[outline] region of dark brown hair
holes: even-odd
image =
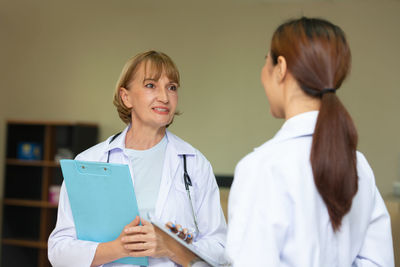
[[[357,132],[354,124],[349,114],[335,93],[335,90],[339,88],[349,72],[351,63],[351,53],[343,31],[337,26],[325,20],[319,19],[302,17],[302,18],[288,21],[277,28],[272,38],[270,53],[273,64],[277,64],[278,57],[283,56],[287,63],[288,70],[294,77],[304,92],[311,96],[321,98],[321,105],[313,137],[310,159],[316,187],[327,207],[331,222],[334,231],[339,230],[344,216],[351,208],[352,200],[358,189],[358,179],[356,165]]]

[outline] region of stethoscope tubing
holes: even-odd
[[[190,202],[192,215],[196,230],[196,234],[199,234],[200,232],[198,226],[198,224],[194,209],[189,186],[192,186],[192,183],[190,177],[187,172],[186,163],[186,155],[183,155],[184,167],[184,180],[185,186],[189,200]]]

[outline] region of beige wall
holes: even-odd
[[[324,17],[341,26],[347,34],[353,53],[353,65],[352,74],[339,93],[352,115],[358,127],[360,138],[359,149],[365,153],[375,172],[378,186],[384,194],[390,192],[393,181],[400,178],[400,106],[398,102],[400,98],[399,49],[400,1],[313,1],[306,3],[299,1],[287,1],[283,4],[254,1],[209,1],[189,5],[186,1],[175,1],[168,5],[161,1],[144,1],[140,4],[130,0],[110,1],[0,1],[0,150],[0,162],[4,162],[5,140],[5,118],[22,119],[89,121],[97,122],[101,127],[101,140],[121,130],[123,125],[119,120],[112,104],[113,86],[125,61],[131,56],[148,49],[156,49],[166,52],[174,59],[181,71],[180,110],[185,113],[176,119],[171,130],[201,150],[211,162],[216,174],[232,174],[239,159],[269,138],[279,129],[282,121],[273,119],[269,114],[267,101],[259,81],[259,73],[268,49],[268,42],[275,27],[289,17],[302,15]],[[0,163],[1,185],[4,168]]]

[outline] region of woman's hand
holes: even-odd
[[[154,228],[154,226],[148,221],[141,219],[137,216],[132,222],[125,226],[118,238],[113,241],[105,243],[100,243],[96,251],[95,257],[91,266],[96,266],[113,261],[120,258],[129,256],[138,257],[146,256],[157,257],[167,257],[171,260],[183,266],[187,266],[196,256],[162,231]],[[179,224],[177,228],[181,228]],[[141,220],[142,225],[139,224]]]
[[[173,254],[167,247],[163,237],[157,234],[153,225],[149,222],[141,218],[142,225],[132,223],[126,226],[121,234],[120,238],[122,245],[124,249],[128,254],[127,256],[141,257],[146,256],[157,257],[167,257],[172,258]],[[134,221],[139,218],[138,216]]]
[[[188,228],[182,228],[182,226],[178,224],[175,225],[175,224],[171,222],[167,222],[166,225],[170,230],[187,243],[190,244],[193,240],[193,233],[189,232]]]
[[[94,258],[92,262],[91,266],[98,266],[103,264],[108,263],[121,258],[130,256],[130,250],[124,247],[127,244],[123,241],[130,235],[126,232],[126,228],[127,229],[138,226],[140,223],[140,218],[137,216],[133,221],[124,227],[124,229],[121,233],[118,238],[110,242],[100,243],[97,247]]]

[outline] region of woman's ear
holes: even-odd
[[[287,65],[286,60],[283,56],[279,56],[277,59],[277,64],[276,68],[277,74],[278,82],[282,82],[285,78],[287,73]]]
[[[119,90],[119,94],[122,101],[124,105],[128,108],[132,108],[132,104],[131,104],[129,92],[126,88],[122,87],[120,87]]]

